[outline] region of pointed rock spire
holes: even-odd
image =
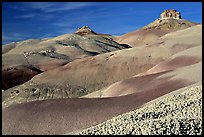
[[[94,34],[98,34],[96,33],[88,26],[84,26],[80,28],[78,28],[78,30],[74,33],[76,34],[83,35]]]

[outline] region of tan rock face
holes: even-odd
[[[161,12],[160,19],[163,19],[172,18],[177,19],[181,19],[181,15],[179,11],[178,13],[177,10],[165,10],[162,14]]]
[[[82,28],[78,28],[78,30],[74,33],[76,34],[83,35],[92,34],[96,34],[92,29],[91,30],[89,26],[83,26]]]

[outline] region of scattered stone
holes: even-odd
[[[168,96],[163,99],[148,106],[140,108],[136,110],[114,117],[111,119],[102,123],[84,130],[75,134],[84,135],[88,134],[90,135],[94,135],[98,134],[103,135],[129,135],[127,134],[134,135],[202,135],[202,85],[199,86],[196,86],[188,89],[180,94],[176,95],[176,94]]]

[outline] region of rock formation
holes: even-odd
[[[198,25],[198,23],[186,20],[182,18],[181,17],[181,13],[176,11],[177,10],[165,10],[165,11],[161,13],[159,18],[152,22],[142,28],[139,29],[125,34],[121,36],[114,37],[113,39],[117,42],[121,44],[127,44],[131,46],[132,47],[134,47],[142,45],[154,40],[170,32],[181,30],[196,25]]]
[[[81,35],[94,34],[98,34],[96,33],[91,29],[90,28],[89,26],[83,26],[82,28],[78,28],[78,30],[74,33],[77,34]]]
[[[160,14],[160,19],[165,19],[172,18],[177,19],[181,19],[181,15],[179,11],[178,13],[177,10],[165,10],[164,12]]]

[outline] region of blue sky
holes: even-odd
[[[182,14],[182,18],[195,22],[202,23],[202,2],[2,2],[2,44],[19,41],[32,38],[41,38],[52,37],[68,33],[72,33],[76,31],[77,28],[86,25],[90,26],[94,31],[100,33],[104,33],[114,35],[121,35],[131,31],[133,31],[148,24],[158,18],[161,13],[162,12],[167,9],[176,9]]]

